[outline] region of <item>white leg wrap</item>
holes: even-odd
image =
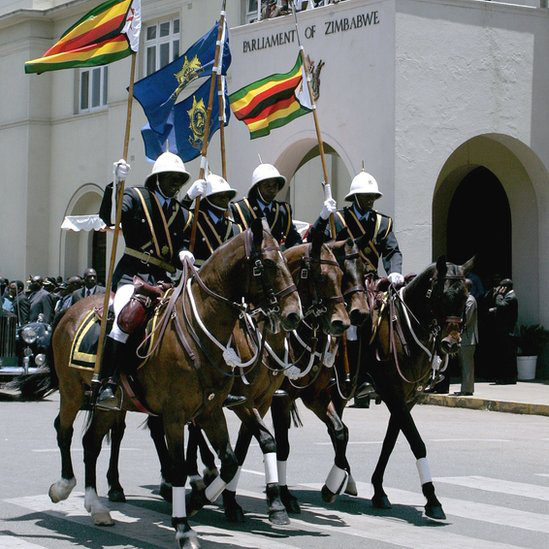
[[[206,498],[211,502],[215,502],[220,495],[226,487],[226,484],[220,476],[217,476],[210,485],[206,488],[205,493]]]
[[[264,462],[265,470],[266,484],[279,483],[277,464],[276,455],[275,451],[270,453],[264,454]]]
[[[334,465],[330,471],[325,483],[327,487],[331,492],[335,494],[339,494],[345,489],[348,479],[348,472]]]
[[[172,516],[175,518],[181,518],[186,517],[186,492],[185,487],[172,487]]]
[[[283,486],[287,486],[287,462],[285,461],[277,461],[277,465],[279,484]]]
[[[236,492],[241,472],[242,467],[240,466],[239,466],[235,475],[231,481],[227,484],[226,489],[233,492]]]
[[[432,482],[432,478],[431,475],[428,461],[426,457],[425,458],[421,458],[417,460],[416,464],[418,471],[421,485],[424,485],[425,483]]]

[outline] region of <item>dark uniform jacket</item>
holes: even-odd
[[[263,212],[258,199],[252,191],[249,196],[235,203],[231,203],[231,209],[234,220],[245,230],[256,218],[265,217],[270,227],[272,234],[277,241],[286,248],[302,243],[302,239],[293,222],[291,206],[287,203],[274,200],[270,205],[270,210],[265,213]]]
[[[219,246],[237,234],[241,232],[241,228],[231,219],[225,216],[222,211],[210,204],[207,198],[201,200],[198,215],[195,244],[193,252],[195,259],[195,266],[200,267],[212,254]],[[188,248],[190,243],[192,228],[192,223],[189,223],[184,233],[184,247]],[[182,204],[191,206],[188,199],[184,199]]]
[[[192,215],[175,199],[171,199],[168,211],[164,213],[161,203],[155,193],[144,187],[132,187],[125,190],[123,198],[121,224],[126,246],[125,253],[118,263],[114,272],[112,288],[116,290],[120,285],[132,283],[135,274],[152,285],[161,280],[169,280],[168,272],[172,273],[182,267],[178,256],[184,245],[183,234],[185,229],[190,223]],[[109,225],[110,207],[110,194],[106,190],[100,210],[100,217]]]
[[[16,317],[16,321],[18,325],[23,325],[29,323],[30,307],[30,303],[28,297],[23,293],[19,293],[12,299],[6,294],[4,295],[4,299],[9,299],[12,303],[13,310],[8,314],[12,314]],[[4,314],[4,310],[0,308],[0,314]]]
[[[379,260],[381,256],[386,274],[394,272],[402,273],[402,255],[399,249],[397,240],[393,231],[393,222],[391,218],[374,210],[370,210],[366,218],[361,220],[354,205],[337,211],[334,216],[336,229],[336,240],[343,240],[350,237],[354,240],[359,239],[360,248],[359,253],[365,263],[367,273],[377,273]],[[323,220],[320,216],[313,226],[312,231],[322,231],[328,238],[330,235],[329,220]]]
[[[72,300],[71,304],[74,304],[88,295],[87,292],[88,290],[85,286],[75,291],[71,294]],[[91,295],[101,295],[105,294],[105,287],[98,285],[91,289],[92,291]]]
[[[36,322],[40,313],[42,313],[44,317],[44,322],[52,324],[55,302],[51,294],[42,288],[29,294],[28,298],[30,303],[30,309],[29,322]]]

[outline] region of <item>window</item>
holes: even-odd
[[[258,0],[245,0],[246,2],[246,23],[250,23],[257,20],[258,18]]]
[[[180,19],[175,19],[170,21],[165,21],[147,25],[145,28],[145,39],[144,74],[147,76],[163,67],[180,56]]]
[[[108,66],[104,66],[90,69],[81,69],[80,74],[80,87],[79,112],[89,112],[106,106],[108,101]]]

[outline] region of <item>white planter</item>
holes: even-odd
[[[536,374],[537,356],[517,356],[517,376],[518,380],[531,380],[535,379]]]

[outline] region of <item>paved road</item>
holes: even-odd
[[[347,409],[345,418],[351,430],[350,459],[360,492],[359,498],[342,497],[332,506],[323,505],[318,491],[330,467],[332,456],[324,426],[306,410],[301,413],[306,427],[291,430],[293,451],[288,474],[304,510],[288,527],[274,527],[267,521],[263,494],[262,459],[257,445],[252,448],[242,474],[240,502],[247,512],[247,523],[235,527],[227,524],[219,507],[206,507],[192,522],[205,548],[238,547],[279,549],[296,548],[467,548],[549,548],[549,418],[424,406],[418,407],[414,414],[428,447],[433,476],[448,519],[440,523],[427,519],[422,513],[424,503],[413,458],[405,441],[400,440],[386,474],[386,488],[394,507],[389,511],[374,511],[369,504],[370,487],[368,482],[383,436],[388,414],[382,405],[369,410]],[[58,408],[57,395],[38,403],[0,402],[0,548],[128,548],[175,547],[169,508],[155,492],[159,476],[157,461],[146,431],[140,428],[144,418],[136,414],[130,415],[121,457],[122,480],[129,503],[112,505],[115,528],[93,527],[83,507],[83,473],[80,438],[82,419],[76,425],[73,455],[78,484],[69,499],[54,506],[46,495],[49,485],[58,478],[60,463],[52,424]],[[99,494],[106,494],[107,447],[99,465]],[[237,427],[233,414],[228,415],[232,434]]]

